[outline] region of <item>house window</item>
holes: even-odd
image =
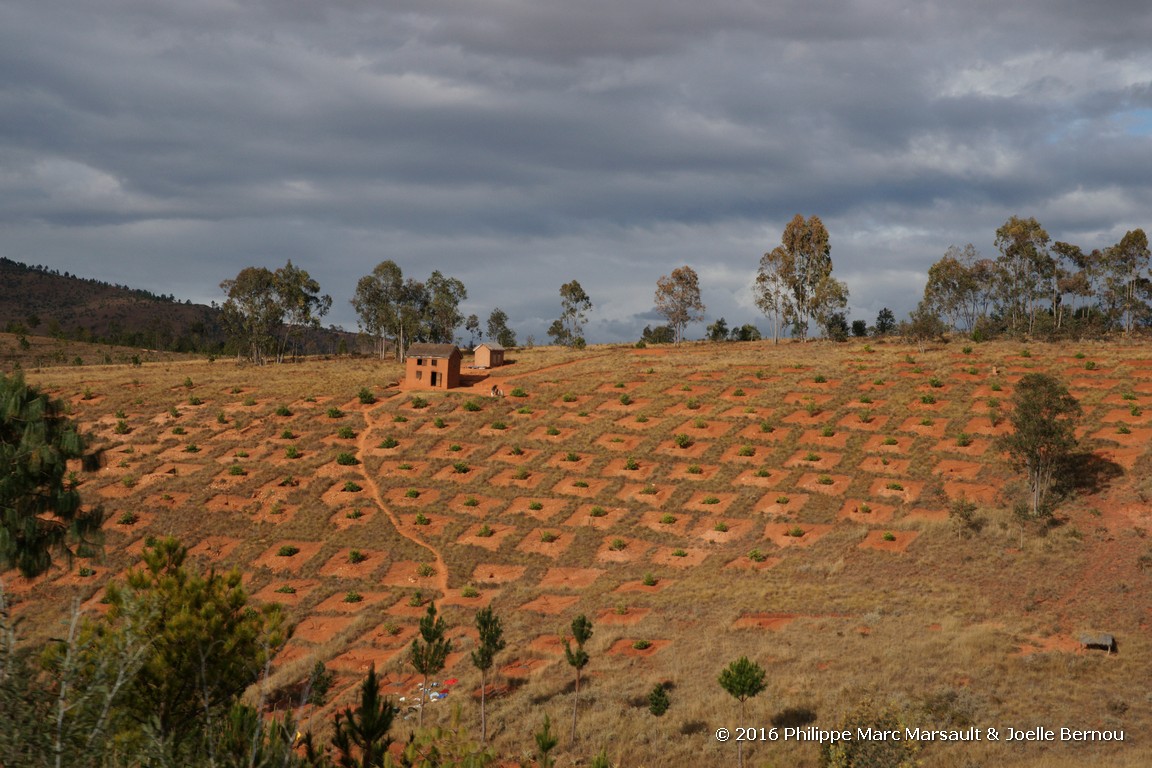
[[[431,361],[431,365],[432,367],[436,367],[438,363],[439,362],[435,359],[432,359]]]
[[[415,377],[417,381],[421,380],[422,378],[422,371],[418,370],[417,370],[415,374]]]
[[[416,361],[416,365],[418,366],[422,366],[425,364],[425,360],[422,358],[417,358]]]

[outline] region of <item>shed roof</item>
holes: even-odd
[[[454,354],[459,355],[459,349],[453,344],[416,343],[410,346],[408,352],[408,357],[445,358],[451,358]]]
[[[483,347],[488,349],[492,351],[503,351],[506,349],[501,345],[496,343],[490,342],[482,342],[476,346],[476,349]]]

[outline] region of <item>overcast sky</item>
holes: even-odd
[[[289,259],[312,273],[335,301],[327,322],[356,326],[349,300],[357,279],[388,258],[419,280],[435,269],[462,279],[469,291],[464,314],[503,307],[522,340],[531,333],[539,341],[559,310],[559,285],[578,279],[596,304],[586,336],[592,342],[635,340],[643,326],[660,322],[652,310],[655,280],[685,263],[698,271],[708,318],[770,327],[753,305],[750,288],[759,260],[794,214],[820,215],[830,232],[835,275],[849,285],[851,318],[872,320],[884,305],[904,316],[920,297],[928,268],[952,244],[971,243],[991,257],[995,230],[1011,215],[1037,217],[1054,239],[1100,248],[1132,228],[1152,226],[1152,5],[1145,0],[836,0],[582,0],[5,0],[0,3],[0,256],[200,301],[223,300],[218,284],[248,265],[281,266]]]

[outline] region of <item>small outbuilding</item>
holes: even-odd
[[[474,366],[481,368],[494,368],[504,365],[504,358],[505,348],[498,344],[488,342],[484,342],[474,347]]]
[[[409,348],[406,363],[405,387],[412,388],[449,389],[460,386],[461,361],[462,357],[458,348],[452,344],[416,343]]]

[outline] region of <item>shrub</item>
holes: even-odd
[[[641,489],[638,493],[645,495],[654,495],[658,493],[658,491],[656,487],[650,484]]]
[[[301,551],[298,547],[291,545],[282,545],[277,551],[277,556],[282,557],[293,557]]]
[[[973,348],[969,345],[965,345],[962,349],[963,354],[967,355],[972,353]]]
[[[289,459],[294,459],[299,458],[302,454],[300,450],[295,445],[291,445],[286,448],[285,456]]]
[[[242,406],[243,405],[247,407],[255,406],[257,403],[256,399],[252,396],[246,396],[242,402]]]
[[[713,529],[714,531],[723,533],[729,531],[729,526],[722,521],[715,523]]]
[[[433,575],[436,573],[434,566],[427,563],[421,563],[417,570],[417,574],[422,577],[428,577]]]
[[[293,415],[293,412],[285,405],[281,405],[276,408],[274,412],[276,416],[285,417],[289,417]]]
[[[790,498],[787,496],[778,496],[775,500],[776,505],[786,505],[790,503]]]
[[[379,445],[380,448],[385,449],[391,449],[397,447],[400,443],[394,438],[390,437],[383,440]]]
[[[624,469],[632,471],[638,470],[640,465],[634,458],[628,458],[624,465]]]
[[[684,549],[679,548],[672,550],[671,555],[675,557],[686,557],[688,553]]]
[[[423,599],[420,592],[416,592],[409,598],[408,603],[409,607],[419,607],[423,605]],[[421,568],[430,568],[430,566],[422,565]],[[431,575],[431,573],[427,573],[426,575]]]
[[[882,537],[884,541],[892,542],[896,540],[896,535],[889,531],[884,533]]]
[[[568,452],[564,458],[565,461],[570,462],[576,462],[580,461],[580,457],[577,453],[573,452]]]
[[[343,492],[355,493],[361,491],[362,487],[358,484],[352,481],[347,481],[343,487]]]
[[[972,444],[973,440],[971,436],[967,433],[960,433],[956,439],[956,444],[961,447],[966,447]]]
[[[455,462],[453,465],[454,472],[460,474],[465,474],[470,472],[470,466],[465,462]]]
[[[589,514],[593,517],[603,517],[608,514],[606,509],[601,506],[593,506],[590,510]]]
[[[897,482],[890,482],[885,485],[886,489],[896,491],[903,491],[904,487],[901,483]]]
[[[738,455],[742,457],[749,457],[754,456],[756,451],[754,447],[750,445],[743,445],[738,451]]]
[[[234,476],[244,476],[248,473],[241,465],[237,464],[234,464],[229,467],[229,475]]]
[[[527,415],[533,413],[532,409],[526,406],[521,408],[516,411],[518,414]]]
[[[413,396],[410,400],[410,406],[414,409],[422,409],[427,407],[429,403],[425,398],[418,396]]]
[[[443,418],[439,417],[435,417],[433,421],[433,426],[438,429],[442,429],[446,427],[446,423]]]
[[[463,506],[468,507],[475,507],[479,506],[479,501],[474,497],[469,497],[463,502]]]
[[[328,417],[334,419],[343,417],[345,415],[343,411],[336,407],[330,407],[326,412]]]
[[[133,525],[139,521],[139,517],[135,512],[129,511],[125,511],[120,516],[117,521],[118,524],[128,526]]]
[[[513,475],[514,479],[521,480],[527,480],[531,476],[531,472],[525,468],[521,468]]]
[[[569,403],[576,402],[578,398],[574,394],[570,393],[565,393],[562,397],[562,402]]]
[[[859,398],[859,402],[865,404],[869,404],[873,403],[873,399],[867,395],[863,395]]]
[[[473,586],[470,585],[463,588],[461,592],[461,597],[468,599],[472,599],[476,598],[480,596],[480,592]]]
[[[609,545],[609,549],[613,551],[620,551],[624,550],[627,546],[627,542],[623,539],[620,538],[616,538],[611,541]]]
[[[944,385],[940,379],[936,377],[931,377],[928,382],[930,387],[935,388],[942,388]]]
[[[371,390],[366,387],[362,387],[358,393],[358,399],[361,404],[368,405],[375,403],[377,399]]]
[[[817,484],[824,485],[832,485],[834,482],[830,476],[826,475],[821,475],[816,480]]]
[[[414,520],[414,524],[421,526],[426,526],[430,524],[431,520],[426,516],[422,513],[417,513]]]
[[[353,454],[344,452],[345,453],[339,453],[336,458],[336,464],[343,466],[351,466],[358,465],[360,462]]]
[[[557,436],[560,434],[560,430],[554,426],[550,426],[546,431],[547,436]]]
[[[686,470],[688,474],[698,475],[703,473],[703,469],[698,465],[690,465]]]
[[[934,404],[937,402],[935,397],[930,394],[923,394],[920,399],[923,404]]]
[[[703,429],[707,428],[708,424],[706,420],[698,418],[694,420],[693,424],[694,428],[699,429]]]
[[[934,425],[934,420],[930,418],[923,418],[920,422],[920,426],[930,427]]]
[[[720,498],[713,496],[708,496],[701,499],[701,504],[710,505],[714,505],[720,503]]]
[[[1119,434],[1126,435],[1131,434],[1131,430],[1126,424],[1122,424],[1117,427],[1117,433]]]
[[[357,603],[363,601],[363,596],[359,593],[355,591],[350,591],[346,593],[343,602],[348,603]]]
[[[682,433],[675,435],[674,442],[679,448],[684,449],[690,447],[693,443],[692,439],[689,435]]]
[[[507,427],[506,423],[502,421],[496,421],[491,424],[491,428],[497,430],[505,430]]]
[[[821,459],[821,457],[813,452],[808,452],[804,457],[804,461],[811,462],[819,462]]]
[[[337,431],[337,436],[342,439],[354,439],[357,435],[356,431],[350,426],[343,426]]]
[[[349,552],[348,559],[351,564],[357,564],[365,561],[368,559],[366,554],[357,549],[353,549]]]
[[[835,436],[836,433],[834,428],[831,426],[824,426],[821,432],[822,436],[828,438]]]
[[[637,640],[632,644],[632,648],[636,650],[645,650],[651,647],[652,645],[651,641],[640,639],[642,640]]]
[[[699,400],[695,398],[691,398],[687,401],[686,405],[688,409],[696,410],[700,408],[701,404]]]
[[[1094,361],[1087,361],[1084,366],[1085,370],[1091,371],[1096,369],[1097,365]]]
[[[884,439],[883,444],[884,446],[891,446],[899,444],[895,437],[889,436]]]
[[[766,468],[762,467],[755,472],[755,477],[766,478],[771,475],[770,471]]]
[[[477,532],[476,536],[484,538],[488,538],[494,535],[494,531],[489,525],[485,523],[481,527]]]
[[[177,435],[185,435],[186,431],[184,427],[180,426],[177,426],[172,429],[172,434]]]
[[[649,417],[645,415],[641,414],[636,416],[635,421],[638,423],[645,423],[649,421]]]
[[[361,518],[363,514],[362,510],[358,509],[351,510],[345,514],[345,518],[355,520]]]
[[[660,518],[659,523],[669,525],[677,522],[677,518],[673,515],[669,513],[666,513]]]
[[[285,584],[279,587],[275,591],[276,593],[285,594],[296,594],[297,590],[290,585]]]
[[[408,421],[407,417],[406,417],[401,414],[396,414],[393,418],[393,423],[404,423]]]
[[[129,426],[125,420],[122,419],[117,421],[114,431],[115,434],[120,435],[128,434],[131,430]]]
[[[658,583],[658,579],[655,575],[650,573],[646,573],[642,579],[642,583],[646,586],[654,586]]]
[[[540,541],[544,543],[551,543],[556,541],[559,537],[557,533],[550,531],[545,531],[540,534]]]
[[[819,374],[814,377],[814,383],[827,383],[827,378],[823,374]]]
[[[799,526],[794,526],[786,532],[787,536],[795,538],[800,538],[804,536],[806,532]]]
[[[82,578],[86,578],[95,575],[96,571],[88,567],[80,567],[78,570],[77,575]]]
[[[524,451],[519,445],[514,445],[509,451],[509,455],[520,456],[524,454]]]
[[[762,421],[759,425],[760,431],[764,433],[771,433],[775,431],[775,428],[766,421]]]
[[[421,494],[419,490],[414,488],[411,488],[406,491],[405,496],[406,498],[413,499],[419,498]]]
[[[480,404],[473,400],[469,400],[464,403],[463,408],[465,411],[472,412],[478,412],[482,410]]]
[[[764,562],[768,557],[757,548],[753,548],[748,554],[749,559],[755,562]]]
[[[296,435],[292,431],[291,429],[286,429],[281,432],[280,438],[288,440],[295,439]]]
[[[736,388],[731,394],[736,397],[742,397],[746,395],[745,391],[741,388]]]
[[[858,512],[865,514],[870,514],[872,510],[869,504],[863,503],[858,506]]]
[[[635,401],[626,393],[619,396],[619,400],[620,404],[626,406],[630,405]]]

